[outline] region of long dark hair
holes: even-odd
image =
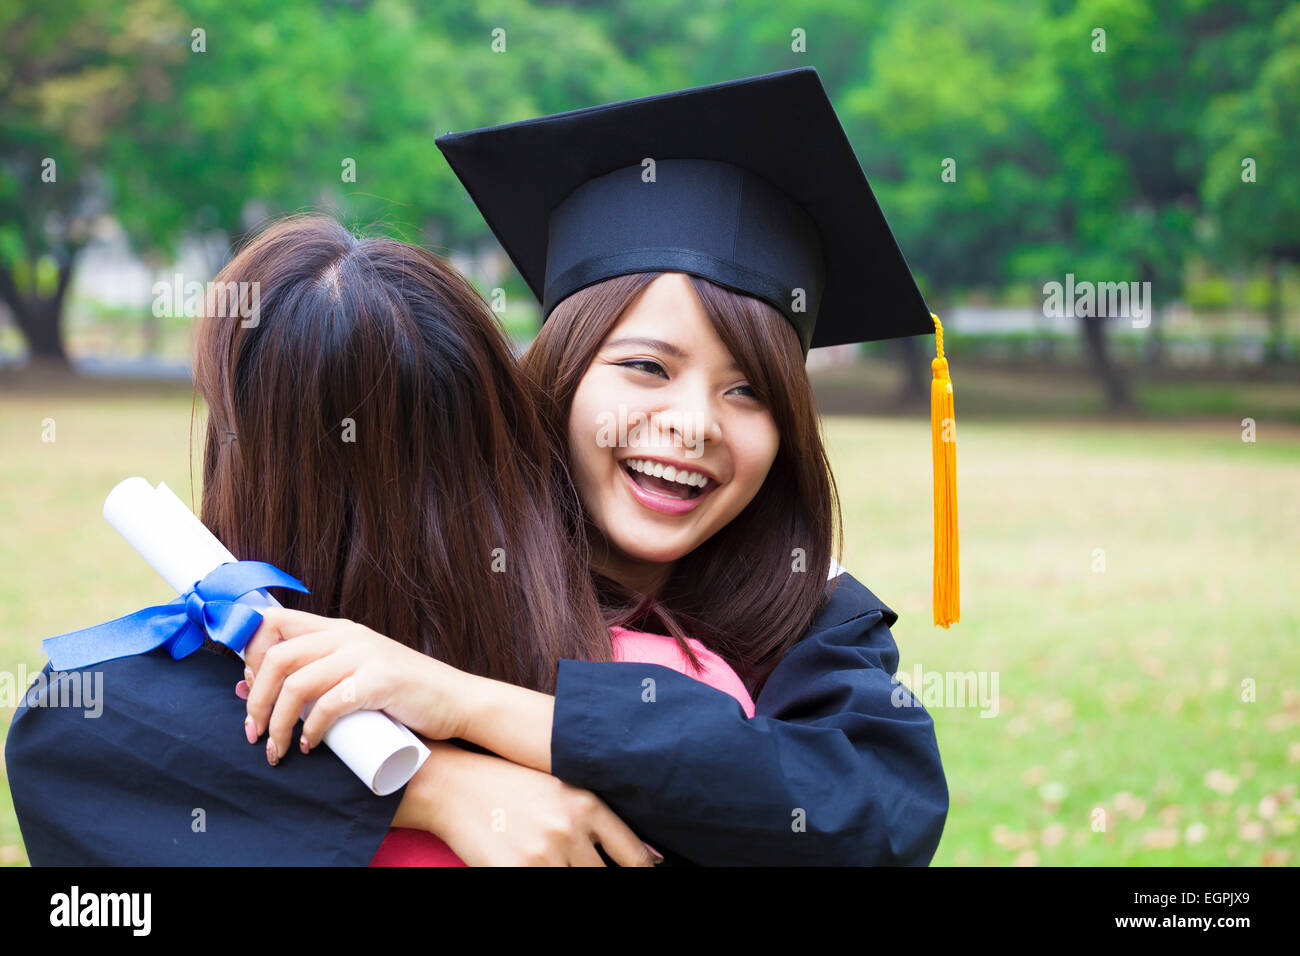
[[[821,434],[821,425],[797,336],[785,318],[769,304],[693,276],[690,280],[712,325],[772,415],[780,437],[778,455],[754,500],[730,523],[675,564],[670,580],[656,595],[637,594],[600,575],[593,574],[606,622],[694,638],[721,655],[756,692],[785,651],[798,641],[826,600],[830,561],[843,553],[838,497]],[[608,279],[580,290],[557,305],[522,360],[524,370],[544,395],[542,409],[552,436],[566,436],[572,400],[597,351],[624,312],[660,273],[642,273]],[[567,440],[555,438],[567,465]],[[599,534],[586,519],[586,533]]]
[[[577,504],[569,483],[555,484],[554,451],[536,411],[537,398],[519,371],[508,341],[481,296],[461,275],[427,250],[386,238],[358,238],[331,218],[297,217],[275,223],[247,244],[221,271],[214,283],[258,283],[260,312],[253,318],[207,314],[200,324],[196,350],[196,388],[209,407],[203,470],[202,520],[240,559],[266,560],[303,579],[311,595],[285,595],[285,604],[323,615],[352,619],[463,670],[539,690],[553,690],[559,658],[610,660],[611,646],[588,575],[583,543],[569,534]]]

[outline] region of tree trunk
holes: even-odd
[[[15,323],[28,348],[29,361],[49,366],[56,365],[71,367],[63,342],[63,307],[72,272],[72,258],[60,266],[57,285],[52,298],[40,298],[36,295],[24,296],[18,291],[11,269],[0,267],[0,299],[6,303],[12,312]]]
[[[25,315],[19,313],[15,319],[28,347],[30,360],[51,363],[70,364],[63,344],[61,314],[48,299],[30,303]]]
[[[910,407],[927,402],[929,397],[928,362],[916,337],[910,336],[897,339],[899,357],[904,375],[902,383],[896,397],[899,406]]]
[[[1165,347],[1162,310],[1158,309],[1152,301],[1147,301],[1145,305],[1148,311],[1147,318],[1150,324],[1146,330],[1147,336],[1147,342],[1144,351],[1146,362],[1150,367],[1161,367],[1165,362]],[[1144,265],[1141,272],[1141,279],[1143,283],[1150,282],[1154,285],[1154,274],[1150,267]]]
[[[1284,354],[1284,316],[1282,304],[1282,289],[1280,259],[1271,256],[1267,261],[1266,270],[1269,288],[1268,319],[1270,330],[1270,341],[1266,351],[1266,361],[1274,363],[1281,361]]]
[[[1105,337],[1104,318],[1099,316],[1079,317],[1092,370],[1103,386],[1108,410],[1115,411],[1132,409],[1133,403],[1127,380],[1122,371],[1112,360],[1109,354]]]

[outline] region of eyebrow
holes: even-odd
[[[624,337],[605,343],[605,349],[625,345],[639,345],[655,349],[678,360],[689,358],[688,353],[672,343],[657,339],[645,337]],[[741,371],[739,364],[733,361],[728,371]]]
[[[672,357],[680,359],[687,358],[687,353],[678,347],[665,341],[646,337],[624,337],[606,343],[606,348],[624,345],[640,345],[656,349]]]

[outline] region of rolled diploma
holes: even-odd
[[[141,476],[125,479],[109,493],[104,505],[104,517],[177,594],[182,594],[219,565],[237,560],[165,484],[160,483],[156,490]],[[377,795],[388,795],[406,784],[429,755],[429,749],[406,727],[379,711],[357,711],[338,719],[322,738],[332,751]],[[282,606],[263,589],[240,598],[240,602],[255,607]]]

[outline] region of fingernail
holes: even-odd
[[[243,700],[247,700],[249,696],[249,688],[247,682],[242,680],[235,685],[235,690],[236,696]]]
[[[257,740],[257,735],[255,723],[250,715],[246,715],[245,724],[246,736],[250,744],[255,744]]]
[[[244,679],[250,687],[254,679],[254,675],[250,668],[246,666],[244,670]]]
[[[300,749],[303,754],[309,753],[309,748],[307,740],[305,735],[300,735]]]
[[[643,846],[656,858],[656,862],[663,862],[664,858],[661,853],[643,841]]]
[[[267,754],[267,758],[270,765],[274,766],[278,763],[279,755],[273,739],[268,738],[267,746],[266,750]]]

